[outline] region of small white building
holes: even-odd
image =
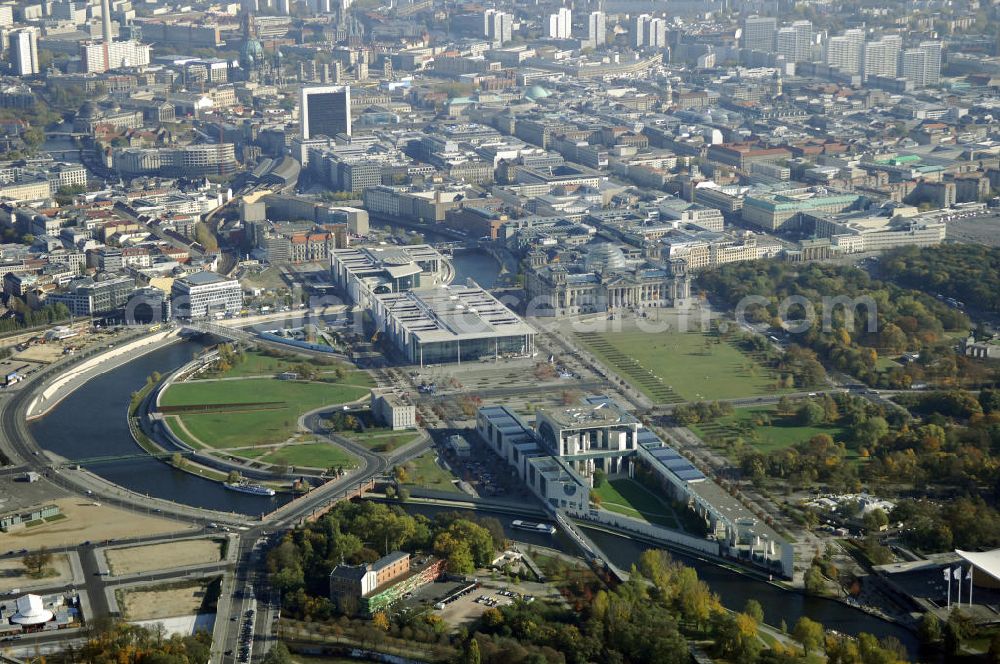
[[[377,422],[394,430],[402,430],[410,428],[416,428],[416,410],[414,405],[397,393],[387,390],[380,390],[372,389],[370,406],[374,417]]]
[[[45,609],[43,601],[39,595],[27,594],[16,599],[16,612],[10,619],[12,623],[24,626],[32,626],[47,623],[53,619],[53,615],[52,611]]]

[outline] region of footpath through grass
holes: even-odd
[[[690,332],[662,332],[652,333],[633,330],[607,333],[577,333],[576,337],[614,370],[656,403],[669,404],[690,401],[742,398],[775,392],[775,375],[754,358],[712,333]]]
[[[171,385],[162,396],[162,406],[202,406],[203,411],[175,413],[183,422],[190,434],[210,447],[224,448],[283,442],[296,431],[298,416],[321,406],[357,401],[368,393],[368,388],[352,385],[280,380],[268,378],[254,378],[243,380],[221,381],[193,381]]]
[[[357,460],[354,455],[339,447],[324,443],[305,443],[286,446],[264,456],[260,460],[265,463],[272,464],[325,469],[338,466],[353,467],[357,465]]]
[[[374,382],[367,372],[356,369],[351,364],[330,358],[310,358],[288,354],[277,356],[259,351],[249,351],[243,354],[243,361],[236,363],[222,374],[206,374],[201,378],[272,377],[286,371],[294,371],[297,365],[306,364],[316,371],[320,380],[332,380],[337,369],[344,371],[344,377],[337,383],[369,387],[374,386]]]
[[[373,451],[386,453],[397,449],[421,437],[419,432],[412,430],[395,431],[391,429],[382,427],[369,428],[362,432],[356,431],[341,431],[336,433]]]
[[[601,497],[601,507],[606,510],[642,520],[669,528],[678,529],[679,525],[671,506],[636,481],[625,478],[606,480],[597,488],[592,491]]]

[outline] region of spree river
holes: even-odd
[[[100,457],[135,456],[144,453],[134,440],[128,428],[127,411],[131,393],[142,387],[147,377],[155,371],[165,375],[185,364],[202,346],[192,341],[182,341],[146,354],[118,368],[97,376],[63,400],[45,417],[30,424],[30,429],[40,446],[70,460],[79,461],[92,472],[116,484],[142,494],[208,509],[254,515],[269,512],[290,498],[282,494],[272,497],[244,494],[227,489],[221,484],[189,474],[151,457],[89,464],[85,460]]]
[[[500,271],[500,265],[494,257],[484,251],[478,250],[458,250],[450,260],[455,269],[456,276],[453,283],[462,286],[467,278],[471,278],[480,286],[488,289],[494,287]]]
[[[480,286],[488,289],[494,286],[499,275],[501,266],[497,260],[487,252],[476,249],[458,249],[449,260],[455,268],[455,277],[453,283],[461,286],[467,278],[471,278]],[[437,233],[433,230],[421,228],[419,232],[427,243],[443,243],[452,242],[453,238]],[[371,225],[384,230],[389,227],[383,222],[373,221]]]
[[[790,630],[801,616],[806,616],[823,624],[827,628],[854,635],[865,631],[880,638],[892,636],[900,640],[914,658],[917,654],[919,645],[913,633],[906,629],[835,601],[789,591],[687,555],[671,552],[674,559],[697,570],[699,578],[706,582],[713,591],[718,594],[723,605],[732,610],[742,610],[749,599],[756,599],[763,606],[766,623],[776,626],[784,619]],[[622,536],[587,528],[587,534],[611,562],[620,568],[627,570],[638,561],[643,551],[650,547]],[[561,531],[554,536],[513,529],[510,522],[516,517],[501,513],[477,510],[476,515],[495,517],[501,522],[508,537],[526,543],[576,553],[574,544]],[[452,508],[419,504],[408,504],[403,507],[410,514],[422,514],[433,519],[438,513],[456,511]]]

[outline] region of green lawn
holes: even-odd
[[[357,465],[357,459],[354,455],[339,447],[325,443],[308,443],[286,446],[261,458],[262,462],[281,465],[298,466],[324,469],[337,466],[353,467]]]
[[[404,485],[421,487],[435,490],[462,493],[454,483],[458,478],[452,473],[447,471],[436,462],[437,453],[431,450],[407,463],[406,468],[408,477]]]
[[[883,356],[879,356],[876,361],[875,365],[876,371],[883,372],[893,368],[898,368],[902,366],[892,358]]]
[[[601,507],[609,511],[644,520],[665,527],[677,529],[679,526],[670,506],[636,481],[626,478],[603,481],[599,488],[593,489],[593,493],[599,495],[601,499]]]
[[[280,268],[276,267],[270,267],[256,274],[248,274],[241,277],[240,280],[243,284],[251,287],[276,290],[289,287],[282,277],[282,272]]]
[[[247,459],[256,459],[270,453],[273,448],[265,447],[259,448],[248,448],[227,450],[227,454]]]
[[[183,427],[179,425],[180,418],[176,416],[167,416],[165,421],[173,433],[185,443],[194,449],[201,449],[206,448],[204,444],[198,440],[195,440]]]
[[[339,404],[357,400],[367,395],[368,390],[356,385],[298,381],[286,381],[269,378],[252,378],[243,380],[223,381],[197,381],[178,383],[169,387],[161,399],[162,405],[234,404],[272,402],[283,402],[302,406],[302,412],[328,404]]]
[[[775,378],[767,368],[726,341],[720,341],[715,335],[696,332],[688,333],[670,332],[650,333],[638,331],[607,333],[578,333],[577,338],[621,376],[657,403],[676,403],[687,401],[727,399],[775,393]]]
[[[339,432],[339,434],[371,450],[382,452],[390,452],[418,438],[421,434],[415,431],[394,431],[390,429],[380,427],[378,428],[369,428],[362,432],[351,431],[345,432]]]
[[[371,377],[367,372],[355,369],[351,364],[330,359],[330,364],[310,358],[302,357],[273,357],[257,351],[246,352],[244,361],[235,365],[221,376],[214,375],[210,377],[220,377],[273,376],[284,371],[289,370],[296,365],[304,363],[313,366],[322,378],[332,378],[334,370],[339,366],[348,372],[342,383],[366,387],[373,387],[374,383]]]
[[[282,381],[275,379],[263,378],[229,381],[195,381],[172,385],[164,394],[161,403],[166,406],[185,405],[236,404],[260,402],[268,402],[267,406],[254,409],[197,413],[186,413],[180,416],[190,433],[210,447],[221,448],[238,447],[281,442],[289,438],[296,430],[298,417],[303,413],[322,406],[349,402],[364,397],[368,392],[367,388],[349,385],[294,381]]]
[[[691,426],[692,431],[707,442],[718,445],[724,445],[741,436],[746,444],[765,454],[806,441],[818,434],[828,434],[836,441],[842,441],[845,433],[841,427],[834,425],[802,426],[797,423],[794,416],[778,416],[774,407],[762,406],[763,407],[738,408],[731,414],[711,422]],[[771,425],[754,428],[755,435],[744,435],[741,431],[743,423],[752,422],[759,414],[765,414],[771,417]]]

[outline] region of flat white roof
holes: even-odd
[[[422,343],[521,335],[535,335],[535,330],[488,292],[478,287],[449,287],[417,292],[412,291],[379,295],[375,296],[383,306],[387,316],[393,318],[405,329]]]

